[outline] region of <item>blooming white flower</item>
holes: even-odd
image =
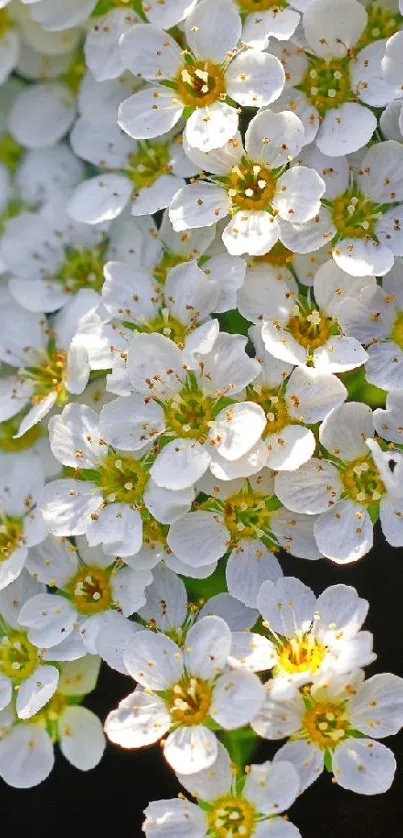
[[[215,762],[218,751],[218,742],[214,732],[206,723],[210,718],[222,729],[230,730],[247,724],[260,708],[264,697],[264,689],[257,676],[250,672],[228,671],[227,663],[231,647],[231,633],[224,620],[216,616],[207,616],[195,623],[188,632],[182,649],[168,637],[147,630],[137,633],[136,638],[125,647],[124,660],[128,672],[138,683],[136,690],[120,702],[117,709],[110,713],[104,726],[108,739],[126,748],[139,748],[153,743],[169,732],[164,744],[164,756],[174,769],[184,774],[190,774],[209,767]]]
[[[245,281],[238,295],[240,312],[249,320],[261,326],[261,339],[257,348],[260,354],[263,345],[263,362],[268,383],[271,379],[269,353],[283,363],[277,365],[278,372],[273,368],[273,387],[280,384],[280,371],[287,375],[292,369],[290,365],[311,366],[319,373],[325,374],[343,372],[359,366],[365,362],[367,355],[358,339],[352,336],[349,328],[341,329],[338,317],[339,308],[345,299],[348,312],[350,297],[358,295],[362,287],[376,287],[376,279],[371,277],[353,278],[337,267],[333,260],[328,260],[316,271],[312,290],[300,290],[290,271],[282,268],[279,272],[260,264],[247,270]],[[318,415],[318,420],[325,417]]]
[[[184,350],[191,367],[192,357],[196,352],[203,354],[211,350],[219,331],[219,322],[210,318],[211,313],[216,310],[220,296],[219,283],[199,268],[196,261],[192,260],[168,270],[165,283],[160,285],[148,270],[138,269],[125,262],[107,262],[104,268],[105,280],[102,292],[102,305],[92,316],[85,319],[80,328],[80,339],[87,349],[91,367],[95,369],[113,369],[108,378],[108,390],[119,395],[125,395],[124,378],[130,394],[130,383],[125,373],[125,364],[133,332],[158,333],[168,337]]]
[[[119,125],[131,136],[138,139],[160,136],[176,125],[182,115],[190,113],[185,126],[185,136],[190,145],[208,151],[222,146],[237,133],[238,125],[238,112],[231,102],[244,106],[257,108],[270,104],[281,94],[286,76],[278,59],[270,54],[240,47],[237,55],[242,26],[238,10],[230,0],[201,0],[187,18],[184,25],[187,46],[184,53],[171,35],[151,24],[134,25],[120,40],[122,62],[132,72],[153,83],[122,103],[119,112]]]
[[[265,633],[233,632],[233,643],[230,658],[230,665],[258,672],[271,670],[270,690],[273,697],[280,700],[292,697],[303,685],[315,682],[323,676],[328,676],[334,672],[342,674],[354,672],[357,668],[367,665],[375,659],[372,649],[372,636],[369,632],[360,630],[368,610],[368,602],[360,598],[354,588],[343,585],[330,586],[317,599],[311,590],[298,579],[284,576],[275,582],[266,581],[262,586],[257,599],[258,607],[262,615]]]
[[[351,402],[334,409],[322,423],[319,433],[323,459],[313,458],[295,472],[280,472],[275,479],[275,492],[287,508],[297,512],[319,515],[314,524],[315,537],[320,553],[339,563],[355,561],[371,550],[373,539],[373,523],[379,516],[385,537],[394,545],[401,544],[403,537],[401,518],[402,499],[394,498],[395,491],[389,491],[377,464],[372,455],[375,444],[372,411],[366,404]]]
[[[77,548],[66,540],[50,537],[30,555],[28,566],[29,572],[34,574],[36,579],[56,589],[53,593],[39,594],[26,601],[19,615],[20,622],[28,631],[29,638],[44,648],[54,645],[54,640],[63,626],[63,635],[65,639],[74,632],[79,633],[87,650],[94,654],[94,625],[97,633],[108,626],[108,614],[115,608],[127,618],[145,604],[145,587],[153,582],[151,572],[147,569],[133,568],[117,563],[114,558],[105,556],[101,551],[88,547],[84,539],[79,539]],[[59,608],[60,622],[56,618]]]
[[[191,825],[193,838],[223,838],[230,835],[246,838],[275,836],[279,838],[299,838],[299,830],[281,815],[295,800],[299,791],[299,777],[292,764],[278,760],[250,766],[247,775],[236,775],[227,752],[220,744],[217,759],[212,767],[190,775],[177,774],[179,780],[188,791],[202,802],[201,807],[183,798],[151,802],[145,812],[146,818],[143,828],[147,838],[160,838],[169,827],[180,838],[186,838]]]
[[[402,215],[402,180],[400,175],[403,147],[393,139],[373,145],[368,149],[352,173],[345,164],[336,179],[337,194],[333,188],[328,200],[325,194],[322,210],[315,220],[296,226],[282,227],[282,240],[286,247],[304,252],[323,245],[324,240],[332,240],[332,256],[341,269],[354,276],[385,275],[393,265],[395,257],[402,255],[401,219]],[[321,171],[326,164],[326,157],[322,155],[313,159],[308,155],[308,162]]]
[[[16,437],[22,436],[41,420],[53,407],[65,404],[72,394],[82,394],[87,384],[90,372],[87,354],[81,342],[74,337],[80,318],[94,306],[95,292],[82,290],[53,318],[47,321],[46,316],[26,311],[10,299],[1,306],[0,321],[2,336],[0,347],[0,358],[10,366],[18,367],[17,373],[4,376],[0,381],[1,404],[0,415],[1,420],[10,419],[28,406],[32,405],[22,420]]]
[[[93,16],[86,37],[84,47],[85,63],[99,86],[103,81],[119,79],[124,70],[124,64],[120,52],[119,44],[121,36],[130,30],[133,25],[141,23],[141,18],[122,0],[122,8],[116,8],[116,0],[112,0],[112,3],[104,3],[102,13]],[[167,6],[171,5],[168,1]]]
[[[116,422],[119,416],[119,444],[132,451],[141,450],[150,435],[163,437],[164,444],[151,468],[150,474],[157,486],[176,491],[192,486],[209,468],[213,470],[219,465],[222,471],[247,454],[259,440],[265,424],[264,412],[260,407],[247,401],[236,401],[237,396],[258,374],[259,364],[245,354],[246,337],[219,333],[211,350],[205,354],[195,356],[194,369],[189,370],[187,355],[172,341],[162,335],[145,333],[133,336],[128,352],[127,373],[135,394],[129,400],[120,397],[114,404],[115,417],[110,411],[112,440],[116,440]],[[151,421],[145,425],[145,417],[149,414]]]
[[[42,516],[37,507],[37,502],[45,481],[44,471],[40,458],[35,454],[28,451],[17,453],[0,453],[0,590],[6,587],[19,576],[26,562],[29,548],[40,543],[46,537],[46,531]]]
[[[83,646],[64,642],[63,634],[57,634],[54,645],[46,649],[30,640],[27,632],[19,620],[19,614],[27,600],[36,595],[44,596],[37,591],[43,591],[43,586],[34,582],[24,570],[18,578],[0,593],[0,705],[3,710],[11,701],[15,701],[15,710],[18,718],[29,719],[48,702],[57,689],[59,680],[59,666],[55,661],[74,660],[84,656],[85,650]]]
[[[396,87],[385,82],[382,74],[381,63],[385,49],[383,40],[374,40],[367,36],[369,17],[364,5],[356,0],[316,0],[303,12],[304,47],[294,65],[292,84],[297,87],[287,90],[287,95],[294,99],[296,113],[309,113],[313,139],[324,154],[338,156],[357,151],[368,143],[377,126],[376,118],[370,108],[384,106],[396,97]]]
[[[301,780],[301,791],[311,785],[324,768],[333,773],[334,781],[344,788],[367,795],[383,793],[389,788],[393,780],[396,764],[393,754],[385,745],[380,744],[377,740],[397,733],[403,725],[403,679],[389,673],[377,674],[365,681],[363,670],[347,675],[334,673],[322,678],[287,701],[277,701],[271,697],[269,683],[265,703],[252,724],[259,735],[269,739],[281,739],[289,736],[290,740],[277,751],[275,761],[289,761],[295,766]]]
[[[71,135],[72,146],[76,154],[101,169],[101,174],[83,182],[78,186],[68,204],[68,211],[75,220],[92,224],[116,217],[128,206],[132,214],[138,216],[156,212],[167,207],[175,194],[185,183],[185,179],[197,174],[197,168],[184,153],[181,134],[172,135],[172,132],[155,140],[133,140],[116,124],[115,106],[106,107],[104,103],[100,103],[99,108],[95,105],[77,120]]]
[[[90,547],[101,544],[107,556],[133,557],[143,545],[143,518],[154,517],[163,523],[170,523],[186,511],[192,502],[194,494],[191,486],[178,493],[159,488],[152,476],[154,457],[149,442],[159,425],[153,414],[153,403],[150,411],[139,396],[132,396],[130,404],[139,424],[143,425],[144,444],[138,446],[138,454],[121,453],[132,450],[122,434],[119,426],[127,422],[128,414],[124,407],[118,428],[120,448],[116,445],[116,401],[104,406],[99,417],[90,407],[79,404],[69,404],[59,416],[53,416],[49,423],[50,444],[55,457],[71,470],[72,477],[48,483],[43,489],[40,504],[48,529],[52,534],[62,536],[86,535]]]
[[[79,661],[62,664],[58,690],[46,705],[26,722],[15,724],[12,710],[8,708],[1,714],[0,763],[0,775],[7,784],[16,788],[29,788],[37,785],[49,775],[54,763],[53,745],[57,741],[63,754],[70,763],[84,772],[95,767],[101,759],[105,746],[105,741],[101,723],[97,716],[86,708],[77,706],[77,701],[95,688],[99,667],[100,659],[93,656],[87,656]]]
[[[207,476],[196,486],[206,497],[197,502],[197,508],[184,515],[171,525],[167,538],[167,543],[179,559],[193,565],[200,566],[215,564],[222,555],[228,554],[226,566],[226,581],[229,593],[249,607],[256,608],[257,599],[262,583],[268,579],[275,581],[283,575],[280,566],[274,555],[281,547],[287,551],[306,559],[318,559],[319,555],[313,535],[313,523],[308,516],[291,516],[274,495],[273,473],[267,468],[246,480],[241,478],[224,482]]]
[[[275,113],[265,108],[250,121],[246,134],[244,150],[239,134],[222,148],[208,152],[201,152],[185,144],[188,155],[204,169],[212,173],[208,181],[200,180],[181,189],[170,203],[169,213],[174,229],[178,231],[212,225],[229,214],[232,218],[223,231],[222,239],[229,252],[234,255],[248,254],[261,255],[269,251],[280,238],[282,221],[302,223],[314,218],[320,208],[320,199],[325,190],[325,183],[315,170],[298,166],[287,169],[288,162],[300,151],[304,142],[304,132],[301,120],[291,112]]]
[[[280,3],[275,0],[236,0],[243,18],[242,41],[254,48],[266,50],[269,46],[269,38],[273,37],[279,41],[287,41],[292,37],[300,22],[300,13],[305,11],[313,0],[280,0]]]

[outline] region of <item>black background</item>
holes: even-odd
[[[180,790],[175,778],[165,765],[158,746],[137,751],[125,751],[108,745],[102,761],[95,770],[85,773],[77,771],[58,753],[55,767],[49,779],[35,789],[19,791],[0,783],[0,828],[5,838],[68,838],[84,838],[111,833],[111,837],[122,836],[141,837],[142,811],[150,800],[175,796]],[[284,574],[298,576],[318,594],[329,585],[341,582],[355,586],[360,595],[370,600],[370,612],[366,625],[375,635],[374,645],[379,658],[368,670],[368,675],[388,670],[403,677],[403,549],[397,550],[387,546],[378,530],[373,551],[355,565],[339,567],[328,561],[310,562],[285,556],[282,562]],[[394,749],[398,765],[394,784],[388,794],[366,797],[348,792],[331,783],[330,775],[324,775],[291,807],[290,817],[306,838],[403,838],[403,731],[398,736],[383,741]],[[132,681],[104,667],[95,693],[85,703],[103,719],[122,697],[132,690]],[[262,742],[256,755],[251,761],[262,761],[271,757],[275,749],[270,743]]]

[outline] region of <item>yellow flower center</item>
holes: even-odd
[[[253,256],[247,264],[251,267],[262,263],[271,265],[274,267],[283,267],[291,263],[294,257],[294,253],[286,248],[279,240],[271,249],[269,252],[261,256]]]
[[[78,612],[85,615],[91,615],[103,611],[108,608],[112,601],[112,594],[110,580],[110,571],[101,568],[92,566],[81,567],[69,583],[68,590],[75,605]]]
[[[314,106],[322,117],[328,110],[339,107],[345,101],[352,101],[354,97],[351,91],[351,84],[349,62],[349,58],[343,59],[332,58],[328,60],[311,56],[308,69],[299,87],[303,90],[310,104]]]
[[[167,546],[166,541],[166,537],[169,530],[169,526],[157,522],[156,519],[151,516],[143,519],[143,545],[147,547],[151,550],[153,550],[162,545],[167,552],[171,552]]]
[[[218,798],[213,802],[212,807],[207,813],[208,825],[208,835],[214,838],[249,838],[254,834],[257,818],[256,808],[247,800],[229,795]]]
[[[56,742],[59,737],[58,725],[57,724],[67,705],[70,703],[68,697],[58,692],[56,692],[44,707],[30,719],[30,722],[40,725],[47,730],[52,742]]]
[[[330,335],[330,325],[329,320],[326,315],[314,308],[303,309],[295,306],[294,312],[287,324],[287,329],[299,344],[308,349],[314,349],[324,344],[328,339]]]
[[[14,551],[20,547],[24,542],[24,523],[22,518],[13,517],[2,514],[0,509],[0,561],[4,561],[10,558]]]
[[[399,14],[383,3],[374,2],[365,6],[368,18],[367,24],[359,40],[355,46],[355,51],[359,51],[373,42],[382,39],[387,39],[402,28],[402,18]]]
[[[101,464],[98,480],[98,484],[102,490],[104,498],[107,503],[124,503],[130,505],[136,505],[141,504],[144,493],[149,477],[149,469],[140,461],[125,455],[121,455],[110,451]]]
[[[233,167],[231,173],[225,178],[225,186],[231,199],[234,211],[243,210],[256,210],[269,209],[275,190],[275,179],[272,173],[268,168],[252,162],[244,158],[238,165]]]
[[[210,685],[206,682],[199,678],[193,677],[185,677],[172,688],[169,694],[168,700],[168,704],[173,721],[178,724],[187,726],[191,726],[201,724],[208,715],[211,705],[212,693]]]
[[[174,253],[170,251],[165,250],[160,261],[153,271],[154,278],[162,285],[164,284],[169,270],[178,265],[190,261],[190,255],[189,257],[183,254]]]
[[[229,496],[224,503],[224,521],[227,528],[235,540],[246,538],[259,538],[265,535],[269,527],[270,523],[271,511],[267,504],[268,499],[267,496],[252,491],[247,493],[239,493]]]
[[[151,186],[162,174],[170,172],[172,167],[169,164],[169,148],[168,144],[158,143],[139,143],[139,148],[134,152],[128,155],[128,172],[136,188],[140,189],[143,187]]]
[[[345,238],[368,238],[373,236],[378,216],[377,205],[360,192],[356,191],[354,194],[347,192],[340,195],[333,200],[331,207],[331,213],[333,221],[339,235]]]
[[[187,331],[191,331],[197,325],[197,321],[190,323],[188,327],[172,316],[171,316],[168,308],[162,308],[160,313],[156,318],[149,322],[142,324],[141,329],[143,331],[153,333],[157,332],[169,338],[177,344],[180,348],[184,348],[185,339]]]
[[[22,158],[24,154],[24,149],[7,133],[5,133],[0,136],[0,164],[4,165],[12,174],[17,170]],[[1,36],[1,15],[4,14],[4,10],[0,11],[0,38]]]
[[[29,677],[33,672],[38,664],[38,649],[30,643],[25,633],[21,632],[11,632],[0,637],[0,671],[14,681],[21,681]]]
[[[185,64],[179,70],[176,77],[176,86],[179,97],[185,106],[196,107],[204,107],[213,103],[225,97],[225,80],[224,73],[221,67],[207,60],[196,61],[192,64]]]
[[[208,396],[204,395],[202,391],[198,389],[185,388],[174,396],[170,402],[164,406],[167,429],[168,432],[174,432],[174,434],[183,438],[192,438],[197,440],[202,443],[207,439],[210,429],[210,424],[213,418],[213,400]]]
[[[288,3],[283,0],[237,0],[237,3],[242,12],[249,13],[257,11],[266,11],[271,10],[274,14],[279,11],[287,7]]]
[[[262,407],[266,417],[266,425],[262,436],[264,439],[271,434],[279,432],[288,424],[289,420],[286,403],[285,399],[278,395],[278,390],[272,391],[267,387],[257,385],[248,389],[247,394],[248,400],[258,404]]]
[[[305,713],[303,717],[303,727],[307,734],[310,741],[314,743],[319,747],[323,749],[332,749],[345,738],[349,722],[342,704],[334,704],[330,702],[325,702],[321,703],[314,703]]]
[[[309,633],[297,635],[287,640],[283,645],[279,653],[278,662],[277,666],[279,671],[291,674],[306,672],[313,674],[317,672],[324,658],[327,649],[322,645]]]
[[[66,364],[67,353],[56,349],[47,353],[42,363],[34,367],[28,367],[24,369],[25,377],[33,380],[34,389],[31,398],[31,402],[34,406],[39,403],[55,390],[57,394],[57,399],[56,403],[60,405],[64,404],[68,399],[66,390],[63,382]]]
[[[345,492],[347,496],[356,501],[365,505],[369,505],[380,500],[385,492],[385,487],[371,456],[358,458],[350,463],[345,471],[341,472],[341,476]]]
[[[39,424],[37,424],[30,429],[20,438],[14,439],[15,434],[17,433],[22,420],[26,412],[24,411],[4,422],[0,423],[0,450],[7,452],[17,452],[32,447],[40,437],[42,432]]]
[[[104,277],[103,274],[103,268],[105,260],[105,245],[99,245],[91,249],[77,250],[73,248],[67,248],[66,257],[62,265],[57,274],[56,279],[63,285],[63,290],[67,293],[75,293],[82,288],[90,288],[98,292],[102,289]]]
[[[391,332],[391,337],[392,341],[396,343],[403,350],[403,311],[399,311],[394,322]]]

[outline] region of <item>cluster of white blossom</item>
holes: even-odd
[[[297,578],[284,576],[277,555],[283,550],[300,559],[352,563],[370,552],[377,520],[391,546],[403,547],[403,2],[389,0],[0,0],[0,778],[21,789],[41,783],[52,770],[55,742],[72,764],[85,771],[99,763],[107,738],[125,748],[139,748],[162,740],[163,754],[188,795],[149,804],[143,827],[148,838],[296,838],[300,833],[284,813],[325,768],[342,787],[367,795],[388,790],[396,767],[392,752],[378,741],[403,727],[403,680],[389,673],[366,677],[364,670],[374,659],[371,634],[362,628],[369,604],[349,585],[330,586],[318,597]],[[135,689],[102,722],[80,703],[95,687],[101,662],[136,681]],[[284,741],[273,761],[249,765],[232,759],[232,744],[243,735]],[[211,577],[222,591],[211,597]]]

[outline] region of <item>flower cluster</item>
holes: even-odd
[[[375,659],[371,634],[363,628],[369,604],[343,583],[326,588],[318,597],[297,578],[282,575],[281,555],[346,564],[369,553],[377,521],[391,546],[403,546],[403,3],[389,0],[0,0],[0,778],[24,789],[42,782],[52,769],[54,743],[77,769],[88,770],[101,760],[106,738],[126,749],[162,742],[163,754],[187,794],[148,805],[144,823],[146,838],[296,838],[300,834],[285,812],[324,769],[340,786],[366,795],[389,789],[396,767],[392,752],[379,741],[403,727],[403,680],[390,673],[368,676],[365,670]],[[107,717],[105,725],[81,703],[96,686],[100,662],[133,679],[135,688]],[[246,766],[242,741],[285,740],[271,761]]]

